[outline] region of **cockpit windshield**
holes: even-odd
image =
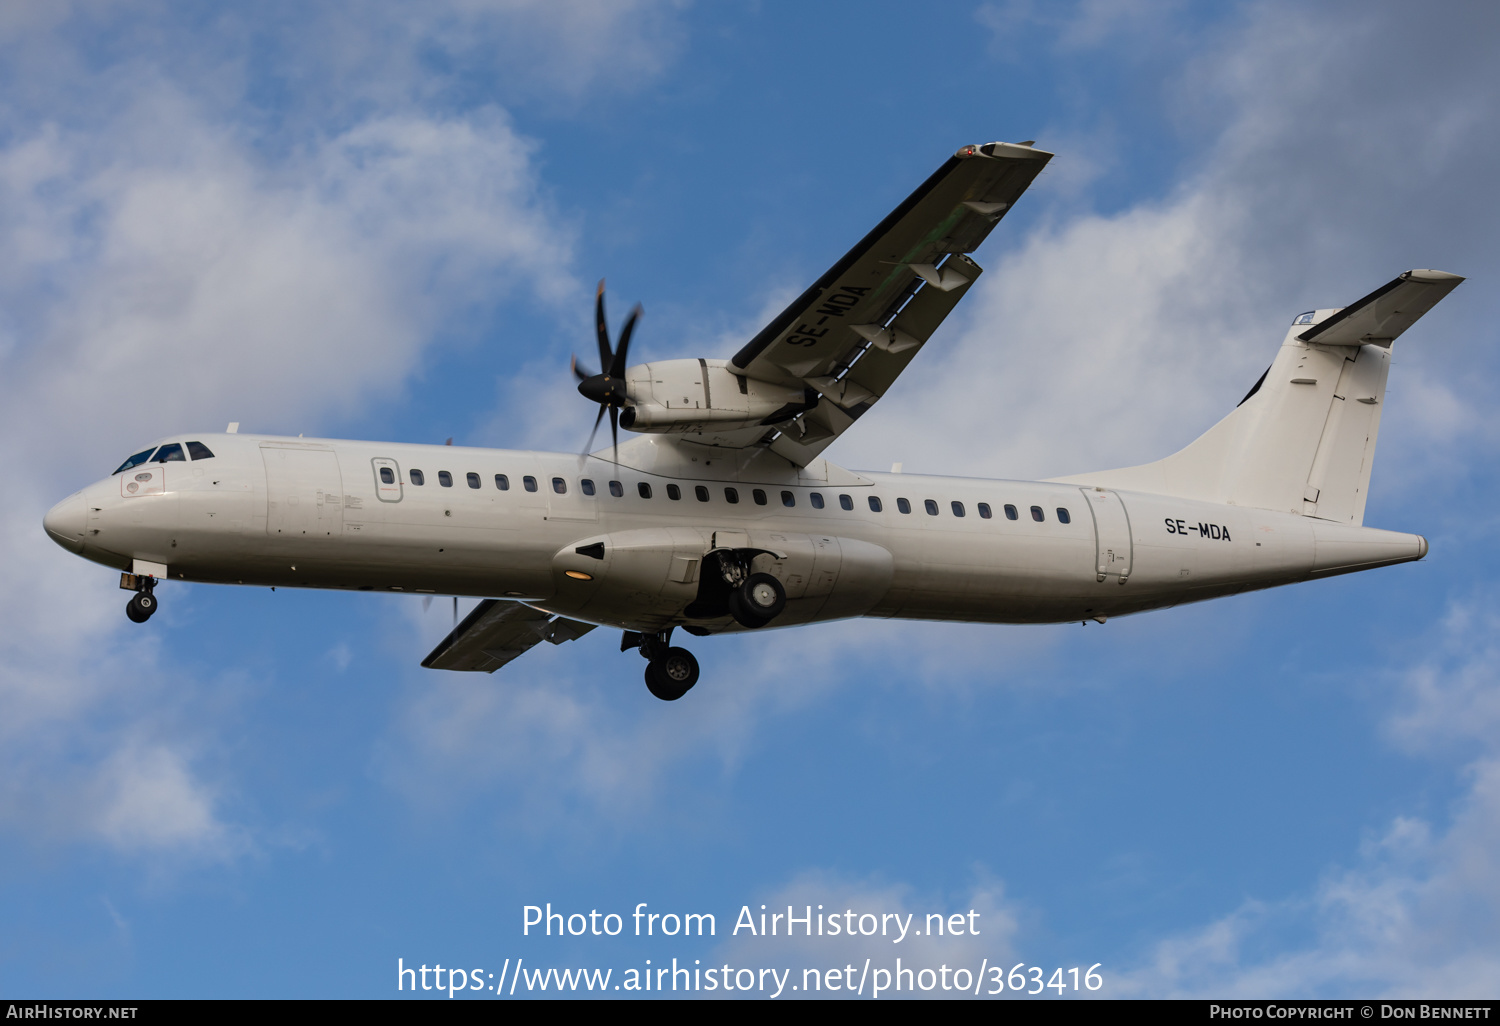
[[[214,458],[214,453],[200,441],[191,441],[186,443],[187,450],[185,454],[183,444],[171,443],[157,448],[153,447],[133,455],[112,473],[117,474],[147,462],[156,462],[160,463],[176,461],[200,460]]]
[[[155,446],[131,456],[113,473],[117,474],[146,462],[155,451]]]

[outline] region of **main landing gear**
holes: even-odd
[[[126,615],[131,621],[137,623],[144,623],[155,613],[158,603],[154,596],[156,581],[153,577],[128,574],[122,574],[121,588],[128,590],[133,589],[137,593],[127,602]]]
[[[645,672],[645,681],[650,693],[662,701],[675,701],[688,692],[698,681],[700,670],[698,662],[691,652],[683,648],[670,646],[671,628],[658,633],[644,634],[632,631],[625,631],[621,645],[622,652],[636,646],[648,663]]]
[[[704,571],[697,598],[684,612],[691,618],[713,619],[728,614],[743,628],[754,629],[766,626],[784,610],[787,601],[785,591],[780,581],[770,574],[752,572],[752,561],[765,550],[749,549],[721,549],[710,553],[704,560]]]
[[[786,594],[779,580],[770,574],[756,573],[750,575],[727,593],[726,604],[732,618],[742,626],[752,629],[763,627],[784,610],[786,603]]]

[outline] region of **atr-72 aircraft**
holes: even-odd
[[[621,650],[638,649],[652,695],[674,701],[698,681],[697,659],[670,641],[676,627],[696,637],[862,616],[1009,623],[1088,621],[1423,558],[1424,537],[1362,527],[1393,340],[1464,279],[1438,270],[1411,270],[1349,306],[1297,315],[1271,366],[1233,411],[1186,448],[1155,463],[1030,483],[848,471],[819,455],[878,402],[982,273],[972,254],[1053,156],[1027,142],[964,146],[733,357],[627,363],[638,307],[611,345],[601,285],[596,307],[599,372],[575,369],[580,392],[608,416],[615,444],[590,455],[316,439],[194,432],[161,440],[130,456],[111,476],[59,502],[44,518],[46,532],[68,550],[122,571],[129,618],[143,623],[155,609],[160,580],[476,596],[484,599],[421,664],[429,668],[493,672],[543,640],[557,645],[604,625],[624,631]],[[619,445],[620,426],[639,436]]]

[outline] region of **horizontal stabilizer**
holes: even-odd
[[[1397,337],[1463,281],[1464,277],[1436,270],[1410,270],[1350,306],[1340,310],[1297,336],[1300,341],[1324,345],[1352,345],[1387,343]]]
[[[461,671],[493,672],[544,640],[557,644],[580,637],[593,629],[595,625],[557,617],[516,602],[488,599],[481,602],[421,663],[426,668]]]

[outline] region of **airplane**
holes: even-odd
[[[195,432],[159,439],[128,457],[113,474],[60,501],[44,518],[45,532],[67,550],[120,571],[130,620],[143,623],[156,611],[158,582],[175,581],[481,597],[481,601],[421,663],[431,669],[493,672],[544,640],[559,645],[603,626],[622,631],[621,650],[641,653],[651,695],[678,700],[699,680],[696,657],[671,642],[675,629],[699,637],[861,617],[1024,624],[1092,621],[1420,559],[1429,551],[1425,537],[1362,526],[1393,340],[1465,279],[1439,270],[1409,270],[1348,307],[1312,310],[1296,316],[1272,364],[1236,408],[1185,449],[1150,464],[1029,482],[848,471],[820,455],[883,397],[983,271],[971,256],[1054,156],[1029,142],[964,146],[732,357],[627,362],[638,306],[611,342],[601,281],[595,304],[599,370],[572,365],[581,395],[598,404],[594,432],[608,416],[613,445],[586,455],[263,435]]]

